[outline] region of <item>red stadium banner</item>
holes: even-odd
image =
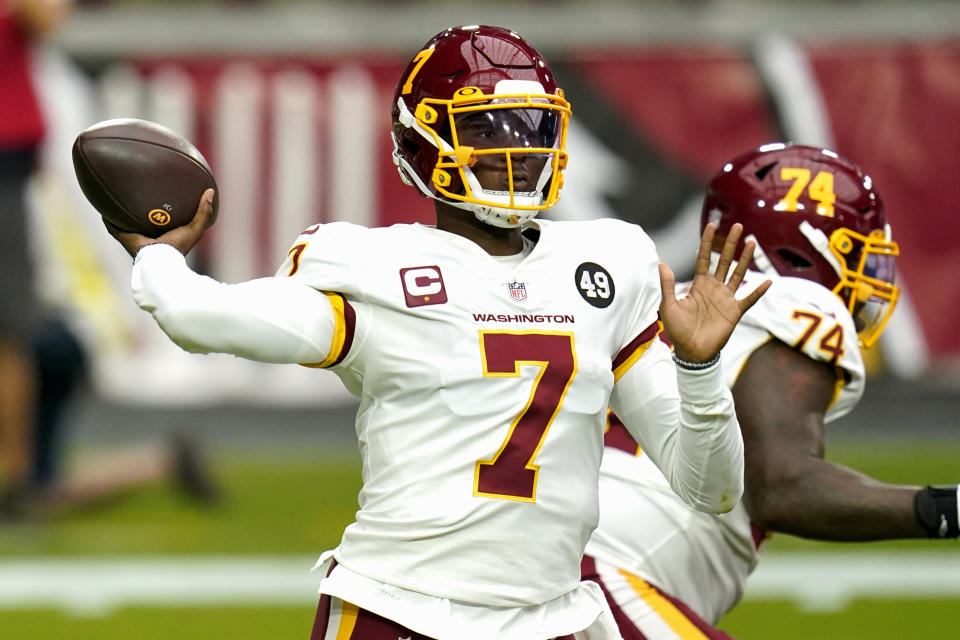
[[[960,315],[960,296],[943,295],[944,279],[960,268],[960,218],[953,192],[960,165],[960,43],[949,41],[890,45],[807,47],[795,43],[769,42],[770,52],[731,46],[654,47],[565,51],[553,56],[558,79],[573,107],[569,175],[557,216],[568,217],[616,216],[642,224],[659,244],[665,261],[681,265],[695,250],[696,232],[687,234],[685,249],[662,242],[696,206],[704,183],[731,156],[761,144],[781,140],[831,146],[866,167],[879,189],[902,252],[897,273],[908,295],[885,339],[885,356],[896,371],[909,374],[954,362],[960,354],[960,336],[951,321]],[[220,184],[222,214],[202,251],[201,268],[228,282],[272,273],[299,231],[315,221],[348,220],[374,225],[432,220],[432,204],[400,181],[391,160],[390,110],[395,81],[406,60],[382,54],[345,59],[209,57],[144,58],[98,67],[91,76],[103,97],[103,117],[135,116],[156,120],[190,137],[209,160]]]

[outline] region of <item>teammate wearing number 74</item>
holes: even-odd
[[[136,300],[177,344],[192,352],[225,352],[251,359],[332,369],[360,400],[355,426],[364,465],[360,509],[335,550],[321,557],[321,596],[312,637],[387,640],[409,638],[531,640],[620,637],[597,584],[579,580],[580,557],[598,518],[597,486],[607,406],[613,406],[685,502],[705,512],[730,510],[742,495],[742,441],[729,393],[720,376],[717,356],[743,312],[759,299],[769,282],[735,299],[753,248],[749,244],[730,274],[739,229],[731,230],[717,268],[709,274],[713,226],[704,231],[690,295],[675,299],[673,276],[642,229],[620,221],[552,222],[534,219],[556,202],[567,160],[565,143],[570,107],[540,54],[512,31],[490,26],[448,28],[429,41],[406,67],[393,98],[394,158],[403,180],[434,201],[436,225],[407,224],[373,229],[340,222],[310,226],[297,239],[275,277],[228,285],[193,273],[183,259],[209,225],[211,192],[201,203],[194,221],[155,240],[120,232],[116,237],[135,258],[133,287]],[[664,329],[675,346],[675,363],[659,334]]]
[[[702,224],[716,223],[718,239],[736,223],[758,244],[742,288],[768,277],[774,282],[762,300],[744,315],[723,350],[723,376],[733,391],[745,446],[745,491],[743,501],[729,513],[714,516],[692,510],[677,498],[664,476],[612,416],[600,477],[600,523],[587,545],[582,576],[602,585],[625,640],[731,639],[728,634],[712,627],[738,602],[757,563],[763,542],[775,531],[818,540],[855,541],[919,537],[956,538],[960,533],[957,485],[938,487],[887,484],[825,459],[826,425],[850,412],[862,398],[866,378],[861,348],[873,346],[890,318],[900,293],[894,278],[899,248],[886,221],[883,203],[872,179],[852,160],[830,149],[774,142],[741,154],[725,163],[708,184],[701,215]]]

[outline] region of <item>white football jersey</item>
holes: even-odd
[[[354,572],[397,587],[487,605],[514,606],[547,601],[573,589],[580,582],[577,569],[585,541],[597,523],[597,479],[607,405],[619,363],[655,339],[659,329],[657,259],[652,243],[638,227],[615,221],[563,222],[537,221],[540,237],[531,254],[514,268],[506,267],[468,239],[419,224],[370,229],[345,223],[313,226],[301,235],[276,275],[302,281],[315,289],[339,292],[332,298],[340,319],[334,350],[320,366],[330,366],[360,399],[356,428],[362,456],[363,487],[356,522],[346,527],[336,560]]]
[[[618,636],[598,585],[579,579],[578,566],[585,543],[599,518],[597,487],[607,406],[614,408],[687,503],[718,514],[734,507],[742,492],[742,439],[720,367],[678,372],[660,339],[658,259],[652,242],[640,228],[614,219],[583,222],[532,222],[524,233],[537,236],[533,249],[512,260],[499,260],[461,236],[417,224],[370,229],[344,223],[315,225],[300,235],[275,277],[228,285],[192,272],[176,248],[155,244],[138,252],[131,280],[135,298],[177,345],[196,353],[223,352],[257,360],[331,368],[361,400],[355,424],[362,460],[363,485],[356,521],[347,527],[321,591],[387,617],[431,637],[535,640],[581,632],[596,637]]]
[[[586,553],[638,576],[682,601],[712,625],[741,598],[748,575],[756,565],[763,532],[753,528],[742,502],[731,512],[717,517],[695,511],[686,506],[669,487],[661,472],[614,421],[608,433],[600,477],[601,512],[599,526],[587,544]],[[836,364],[838,371],[837,393],[824,418],[829,422],[849,412],[862,397],[865,375],[854,322],[839,297],[820,285],[804,279],[773,276],[771,288],[743,317],[723,350],[721,362],[727,386],[732,387],[750,354],[773,338],[800,350],[811,359]],[[769,276],[750,270],[738,294],[752,290]]]

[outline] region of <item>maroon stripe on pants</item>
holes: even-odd
[[[620,608],[618,604],[614,601],[607,588],[598,574],[596,569],[595,562],[592,557],[584,555],[582,559],[581,564],[581,580],[592,580],[599,585],[606,599],[613,614],[614,619],[624,640],[647,640],[646,636],[640,631]]]
[[[646,636],[640,631],[612,598],[596,569],[595,562],[590,556],[584,556],[581,563],[581,578],[585,580],[592,580],[600,586],[607,600],[619,629],[624,640],[648,640]],[[714,628],[704,620],[684,603],[664,592],[653,584],[649,585],[662,597],[668,601],[692,624],[709,640],[736,640],[726,632]]]
[[[714,628],[691,609],[686,604],[664,592],[653,584],[649,585],[661,596],[667,600],[678,610],[696,627],[710,640],[736,640],[732,636],[725,632]]]
[[[417,633],[393,621],[363,609],[358,609],[357,619],[352,632],[349,637],[350,640],[397,640],[401,638],[413,640],[433,640],[427,636]],[[323,640],[328,628],[330,611],[330,596],[324,594],[321,597],[314,626],[311,636],[311,640]]]
[[[363,609],[359,609],[356,624],[349,638],[351,640],[397,640],[401,638],[405,640],[434,640],[429,637],[415,632],[395,622]],[[326,634],[329,620],[330,604],[330,596],[322,594],[310,640],[322,640]],[[575,640],[575,636],[572,634],[556,638],[553,640]]]
[[[330,597],[322,593],[318,606],[310,638],[312,640],[323,640],[329,620],[330,610]]]
[[[320,599],[311,634],[311,640],[323,640],[329,620],[330,610],[330,598],[327,594],[322,594]],[[328,577],[337,563],[335,559],[332,559],[326,575]]]
[[[356,623],[348,640],[397,640],[401,638],[405,640],[433,640],[433,639],[413,631],[393,621],[361,608],[358,612]],[[331,600],[330,596],[323,594],[320,599],[311,635],[309,640],[323,640],[327,632],[329,621]],[[575,640],[575,636],[572,634],[556,638],[553,640]],[[336,564],[335,559],[327,573],[328,576]]]

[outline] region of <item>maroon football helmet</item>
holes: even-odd
[[[894,283],[894,257],[900,254],[898,245],[892,241],[890,227],[885,221],[883,204],[869,176],[856,164],[831,150],[807,146],[777,143],[763,146],[739,156],[724,165],[709,183],[701,214],[701,230],[709,222],[715,222],[719,235],[726,235],[732,224],[739,222],[744,226],[744,239],[755,241],[757,246],[752,266],[761,271],[803,278],[820,283],[838,295],[863,326],[858,335],[864,346],[871,346],[882,332],[898,299],[899,289]]]
[[[428,41],[405,68],[395,91],[393,109],[394,161],[404,182],[417,187],[422,194],[470,211],[487,223],[506,228],[521,224],[557,202],[567,158],[565,147],[570,108],[541,54],[511,30],[490,26],[465,26],[448,28]]]

